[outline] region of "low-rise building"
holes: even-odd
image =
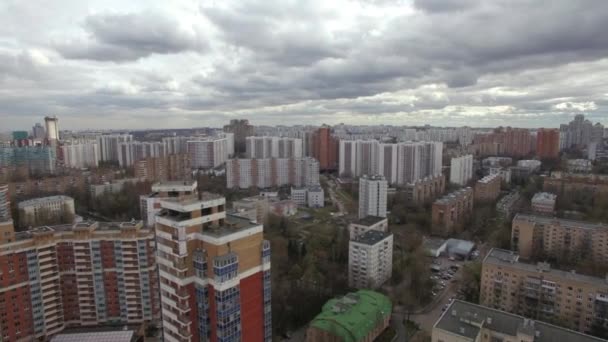
[[[491,174],[482,178],[483,179],[478,180],[475,186],[475,200],[480,201],[494,201],[499,197],[502,181],[502,177],[497,173],[495,174]]]
[[[550,177],[545,178],[543,184],[543,191],[550,192],[560,196],[564,194],[569,194],[573,192],[583,192],[594,195],[608,193],[608,175],[592,174],[580,174],[556,172],[552,172]]]
[[[487,167],[508,167],[512,165],[512,158],[508,157],[503,157],[491,156],[493,157],[488,157],[483,159],[482,162],[482,167],[486,168]]]
[[[232,205],[233,212],[235,215],[249,217],[253,221],[261,224],[265,223],[268,216],[269,210],[269,198],[265,196],[260,195],[258,196],[254,196],[241,199],[233,202]]]
[[[388,232],[388,219],[384,217],[372,216],[367,216],[352,223],[350,223],[348,227],[349,231],[349,235],[351,240],[369,230],[375,230],[384,232]]]
[[[73,198],[61,195],[57,195],[23,201],[18,203],[20,226],[36,226],[49,224],[50,222],[59,223],[72,223],[75,217],[75,210]]]
[[[553,215],[555,211],[556,202],[557,196],[553,194],[545,192],[539,192],[534,195],[531,201],[532,211],[537,214],[548,215]]]
[[[574,258],[589,258],[598,262],[608,262],[608,224],[554,218],[545,216],[519,214],[513,219],[512,228],[511,247],[524,259],[531,259],[538,256],[561,257],[568,255]]]
[[[491,168],[487,168],[487,175],[500,174],[498,175],[502,178],[502,182],[506,184],[510,184],[511,182],[512,176],[512,172],[511,168],[495,167],[489,167]]]
[[[290,200],[280,200],[278,201],[273,201],[269,202],[269,212],[275,215],[280,216],[288,217],[297,214],[297,205],[294,201]]]
[[[604,340],[546,323],[529,319],[515,314],[455,299],[444,312],[433,327],[431,342],[460,342],[483,341],[528,342],[554,342],[558,341],[579,342],[599,342]]]
[[[451,193],[434,202],[432,208],[432,235],[448,236],[456,232],[461,232],[467,219],[471,216],[473,209],[473,204],[474,196],[472,188],[466,187]]]
[[[424,204],[433,201],[445,192],[445,177],[442,173],[438,175],[430,177],[426,177],[405,185],[404,189],[408,200],[409,201],[415,204]]]
[[[357,236],[349,241],[349,286],[355,288],[363,289],[368,288],[376,288],[381,286],[391,277],[392,273],[393,235],[390,233],[374,230],[370,230]]]
[[[571,160],[567,160],[567,166],[568,172],[575,173],[589,173],[592,171],[593,167],[591,160],[585,159],[569,159]]]
[[[136,178],[126,178],[124,179],[119,179],[108,182],[104,182],[103,184],[90,184],[89,189],[93,198],[99,197],[105,193],[116,193],[120,192],[124,188],[125,184],[129,183],[133,184],[142,181],[142,179]]]
[[[522,202],[522,198],[521,194],[517,191],[513,191],[499,200],[496,205],[496,209],[498,213],[499,213],[508,220],[510,220],[520,206]]]
[[[392,309],[392,305],[389,299],[384,295],[377,292],[366,290],[361,290],[345,295],[344,297],[332,299],[323,305],[322,312],[312,320],[306,333],[306,342],[364,342],[373,341],[389,326]]]
[[[514,180],[524,181],[528,178],[535,173],[539,171],[542,164],[540,160],[519,160],[516,166],[511,167],[511,178]]]
[[[291,199],[297,204],[301,206],[305,206],[307,203],[307,188],[305,187],[291,187],[290,196],[291,194]]]
[[[312,185],[314,186],[309,186],[307,189],[307,203],[308,207],[313,208],[319,208],[324,207],[325,201],[324,192],[323,188],[319,185]]]
[[[494,248],[485,257],[482,264],[482,269],[480,291],[480,304],[531,318],[549,322],[556,322],[570,329],[586,333],[590,332],[594,324],[600,323],[604,326],[605,314],[608,309],[608,281],[604,278],[598,278],[563,270],[553,269],[548,263],[542,262],[535,264],[521,262],[515,252]],[[561,336],[558,340],[564,340]]]

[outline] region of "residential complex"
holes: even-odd
[[[371,229],[354,237],[349,243],[349,255],[348,272],[349,286],[355,288],[363,289],[368,288],[377,288],[381,286],[391,277],[392,273],[393,239],[393,235],[387,232]]]
[[[302,149],[302,140],[297,138],[265,136],[258,137],[256,136],[246,137],[246,158],[251,159],[285,158],[300,158],[303,156]]]
[[[224,132],[233,134],[234,150],[236,152],[245,152],[246,137],[253,136],[254,134],[254,126],[249,124],[249,121],[245,119],[237,120],[239,119],[234,119],[230,121],[230,124],[224,126],[223,129]]]
[[[585,119],[584,115],[580,114],[575,116],[574,120],[567,124],[562,124],[560,127],[560,131],[561,135],[560,140],[561,144],[560,145],[561,149],[578,148],[583,148],[594,142],[597,143],[601,143],[604,135],[604,126],[599,123],[594,124],[590,121]]]
[[[473,155],[467,155],[451,159],[450,174],[450,183],[457,184],[463,186],[467,184],[471,180],[473,176]]]
[[[435,201],[432,207],[432,217],[431,221],[432,227],[432,235],[448,236],[462,231],[467,220],[471,217],[473,210],[474,193],[472,188],[466,187],[451,193]]]
[[[356,342],[373,341],[389,326],[392,309],[392,305],[389,299],[385,296],[377,292],[366,290],[359,290],[359,291],[347,294],[344,297],[332,299],[323,305],[322,312],[312,320],[306,332],[306,342],[327,342],[350,341]]]
[[[608,175],[592,174],[576,174],[557,172],[552,172],[550,177],[545,177],[543,184],[543,191],[550,192],[559,195],[570,194],[573,192],[582,192],[594,195],[608,193]]]
[[[339,154],[339,177],[358,177],[368,174],[378,174],[384,176],[389,183],[404,185],[428,177],[433,177],[441,174],[443,144],[439,142],[405,142],[393,144],[383,144],[376,140],[341,140]]]
[[[558,159],[560,150],[560,133],[558,129],[546,129],[542,128],[537,131],[536,146],[536,155],[541,159]]]
[[[338,140],[332,136],[331,128],[327,126],[322,126],[315,131],[312,136],[312,151],[311,156],[319,161],[320,170],[325,171],[338,169]]]
[[[161,157],[167,154],[165,145],[161,142],[149,142],[131,141],[129,142],[122,142],[118,144],[118,156],[117,156],[120,167],[125,168],[130,167],[138,160],[149,158]]]
[[[589,258],[598,262],[608,262],[608,225],[600,223],[594,223],[582,221],[569,220],[543,216],[518,214],[514,219],[512,225],[512,238],[511,242],[512,248],[524,259],[533,259],[544,256],[562,257],[566,255],[573,259]]]
[[[306,206],[312,208],[317,208],[324,207],[324,192],[323,188],[319,185],[314,185],[312,186],[291,188],[291,199],[297,204],[301,206]]]
[[[571,329],[586,333],[590,333],[593,326],[598,323],[604,326],[608,307],[608,281],[604,278],[598,278],[580,274],[573,272],[554,269],[547,263],[530,264],[519,261],[519,256],[511,251],[493,248],[485,257],[482,264],[482,269],[480,291],[480,304],[547,322],[552,322]],[[561,335],[557,340],[564,340]]]
[[[119,161],[119,144],[133,141],[133,136],[130,134],[104,134],[102,135],[97,135],[96,137],[100,151],[101,161]]]
[[[150,181],[171,181],[184,180],[192,178],[191,166],[189,156],[186,154],[171,154],[160,157],[148,158],[137,160],[134,164],[134,172],[136,178],[143,179]]]
[[[495,173],[484,177],[476,182],[475,187],[475,200],[480,201],[488,201],[492,202],[496,200],[500,194],[500,191],[502,182],[502,178],[499,173]]]
[[[604,340],[543,322],[537,321],[507,312],[497,310],[492,308],[458,300],[454,300],[444,312],[433,327],[431,342],[503,341],[508,342],[554,342],[558,341],[579,342],[600,342]]]
[[[99,146],[96,141],[85,141],[69,144],[65,144],[61,146],[61,156],[63,161],[63,165],[67,167],[82,169],[82,168],[97,167],[100,159],[100,155]]]
[[[532,211],[537,214],[546,215],[552,216],[554,214],[557,196],[553,194],[545,192],[539,192],[534,195],[531,202]]]
[[[227,188],[237,188],[246,189],[252,187],[264,188],[288,185],[299,187],[319,184],[319,164],[314,158],[297,158],[287,159],[274,158],[270,159],[230,159],[226,164],[227,184]]]
[[[388,185],[386,180],[383,176],[377,175],[369,176],[365,175],[359,179],[359,209],[358,214],[360,219],[369,216],[387,217],[387,193]]]
[[[405,185],[404,190],[408,201],[419,205],[433,201],[445,192],[445,177],[442,173],[438,175],[424,178]]]
[[[62,221],[66,223],[72,223],[75,216],[74,200],[70,197],[61,195],[57,195],[23,201],[18,203],[20,225],[24,227],[29,227],[47,224],[51,221]]]
[[[41,175],[54,174],[56,171],[56,162],[57,156],[56,149],[50,146],[25,146],[21,147],[0,147],[0,167],[5,167],[10,169],[21,170],[31,175]]]
[[[155,216],[161,211],[161,201],[167,199],[188,196],[199,193],[197,189],[198,184],[196,181],[166,181],[153,184],[151,188],[151,194],[140,196],[140,213],[145,227],[155,227]]]
[[[195,138],[187,142],[187,148],[191,163],[191,168],[201,168],[206,169],[215,168],[224,164],[230,155],[229,146],[229,139],[232,139],[232,136],[221,135],[223,136],[218,136]]]
[[[78,224],[35,228],[22,232],[15,232],[12,227],[5,228],[3,237],[0,241],[0,266],[3,275],[0,279],[0,304],[3,308],[0,329],[3,341],[22,341],[45,340],[68,327],[80,327],[110,324],[131,324],[147,322],[159,319],[160,315],[159,291],[155,255],[154,232],[143,228],[140,222],[111,223],[83,222]]]
[[[263,226],[248,219],[225,214],[225,198],[218,195],[199,193],[161,201],[161,211],[156,218],[157,256],[159,268],[164,341],[271,341],[272,335],[271,325],[270,242],[263,240]]]
[[[531,154],[536,144],[534,138],[527,129],[515,128],[508,127],[506,128],[499,127],[494,132],[487,134],[479,134],[474,137],[473,144],[477,149],[478,155],[503,155],[517,157],[523,157]]]

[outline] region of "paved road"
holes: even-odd
[[[348,213],[344,204],[339,198],[335,192],[336,185],[335,180],[329,178],[327,184],[328,183],[329,187],[328,188],[330,197],[333,203],[337,206],[339,211],[339,215],[342,216],[347,215]]]

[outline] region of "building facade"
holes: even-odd
[[[514,215],[521,204],[523,199],[521,195],[518,191],[513,191],[507,195],[503,197],[497,202],[496,207],[497,212],[501,214],[505,218],[510,221],[513,215]]]
[[[463,231],[465,222],[472,216],[474,196],[472,188],[466,187],[451,193],[435,201],[432,207],[432,235],[447,236]]]
[[[166,199],[175,198],[194,195],[198,193],[197,187],[198,183],[195,181],[166,181],[152,184],[151,190],[151,194],[140,196],[140,211],[144,226],[152,228],[155,227],[155,218],[161,209],[161,201]]]
[[[85,327],[109,324],[138,324],[160,319],[160,306],[158,282],[155,258],[154,232],[143,228],[140,222],[113,223],[83,222],[73,225],[42,227],[20,232],[8,231],[12,237],[0,244],[0,268],[3,275],[0,279],[0,305],[4,306],[0,329],[3,341],[21,341],[44,340],[69,327]]]
[[[252,187],[264,188],[288,185],[299,187],[319,184],[319,164],[314,158],[302,158],[284,159],[275,158],[271,159],[231,159],[226,163],[227,185],[228,188],[237,188],[246,189]]]
[[[70,197],[62,195],[58,195],[22,201],[18,203],[20,225],[25,227],[42,225],[54,220],[64,221],[69,223],[73,222],[75,215],[74,199]]]
[[[270,242],[263,240],[263,226],[244,218],[226,215],[224,197],[203,193],[197,196],[161,201],[161,211],[156,218],[156,228],[162,309],[164,341],[272,341],[271,321]]]
[[[327,126],[322,126],[315,131],[312,135],[312,156],[319,161],[320,170],[324,171],[337,170],[338,168],[338,140],[332,136],[331,127]]]
[[[475,187],[475,200],[480,201],[496,201],[496,200],[500,194],[502,179],[500,173],[495,173],[484,177],[476,182]]]
[[[149,158],[163,157],[163,156],[167,155],[165,143],[159,142],[146,142],[132,141],[130,142],[123,142],[118,144],[118,160],[120,168],[125,168],[130,167],[138,160]]]
[[[473,157],[471,154],[451,159],[450,174],[450,182],[456,184],[463,186],[467,184],[471,180],[473,176]]]
[[[285,137],[263,136],[252,136],[246,138],[246,158],[251,159],[285,158],[303,158],[302,139]]]
[[[104,134],[96,136],[100,152],[101,161],[114,161],[118,162],[119,144],[133,141],[133,136],[130,134]]]
[[[350,240],[354,239],[358,236],[370,230],[374,230],[384,232],[388,232],[388,220],[386,217],[368,216],[353,222],[349,223],[348,230],[349,228],[349,236]]]
[[[592,174],[576,174],[557,172],[552,172],[550,177],[545,177],[543,184],[543,190],[546,192],[550,192],[558,195],[559,196],[575,192],[583,192],[594,195],[608,193],[608,175]]]
[[[387,197],[388,183],[383,176],[377,175],[369,176],[365,175],[359,179],[359,209],[358,213],[360,219],[369,216],[386,217],[387,213]]]
[[[392,275],[393,237],[391,233],[371,229],[357,236],[349,241],[349,265],[348,272],[349,286],[353,288],[364,289],[373,289],[382,286]]]
[[[608,225],[601,223],[595,223],[535,215],[517,214],[513,220],[511,243],[512,249],[518,252],[519,256],[524,259],[535,259],[539,257],[567,257],[573,260],[591,259],[597,262],[608,262]]]
[[[229,124],[224,126],[222,130],[226,133],[233,133],[234,151],[238,153],[244,153],[245,151],[246,137],[253,136],[254,134],[254,126],[249,124],[249,121],[245,119],[237,120],[239,119],[232,119]]]
[[[426,177],[422,179],[406,184],[404,188],[406,195],[408,201],[418,205],[430,202],[441,196],[445,191],[445,175],[441,174],[431,177]]]
[[[534,195],[531,201],[532,211],[537,214],[553,216],[555,209],[557,196],[553,194],[545,192],[539,192]]]
[[[170,154],[160,157],[148,158],[137,160],[134,164],[135,177],[137,178],[155,182],[162,181],[168,181],[187,180],[192,178],[191,164],[188,154]]]
[[[10,199],[9,186],[6,184],[0,184],[0,222],[12,221]]]
[[[594,124],[590,121],[585,119],[584,115],[580,114],[575,116],[574,120],[567,124],[560,125],[560,131],[562,140],[561,149],[578,148],[582,148],[586,147],[591,143],[601,143],[604,135],[604,127],[599,123]]]
[[[78,169],[93,167],[97,167],[100,159],[100,154],[99,147],[96,141],[86,142],[79,142],[71,144],[66,144],[61,146],[63,161],[64,166],[72,168],[80,168]]]
[[[219,167],[225,163],[229,156],[228,143],[229,138],[224,135],[220,136],[198,138],[187,142],[187,148],[192,168],[200,168],[207,169]]]
[[[518,255],[512,251],[497,249],[492,249],[483,260],[482,267],[480,293],[480,304],[527,317],[561,325],[566,328],[589,334],[596,323],[605,326],[606,312],[608,308],[608,281],[604,278],[598,278],[567,271],[552,269],[548,263],[542,263],[532,264],[521,262]]]
[[[560,144],[560,133],[558,129],[546,129],[542,128],[537,131],[537,136],[536,155],[541,159],[555,159],[559,158]]]

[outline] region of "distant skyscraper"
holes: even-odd
[[[388,184],[385,178],[380,175],[375,175],[369,176],[365,175],[359,179],[359,218],[363,218],[367,216],[371,216],[386,217],[387,205],[387,192]]]
[[[575,116],[574,120],[567,124],[560,125],[560,130],[563,141],[561,145],[562,148],[584,148],[590,143],[594,142],[601,143],[603,138],[604,129],[603,125],[596,123],[594,126],[591,121],[585,119],[584,115],[580,114]]]
[[[472,178],[473,174],[473,155],[467,155],[451,159],[450,176],[450,183],[457,184],[463,186],[467,184]]]
[[[103,135],[98,135],[97,139],[100,151],[101,161],[113,161],[118,162],[119,158],[118,152],[120,143],[133,141],[133,136],[130,134],[105,134]]]
[[[248,120],[244,119],[240,120],[234,119],[230,121],[230,124],[224,126],[223,130],[225,132],[234,134],[234,145],[235,153],[244,153],[245,151],[246,137],[254,135],[254,126],[250,125]]]
[[[203,168],[205,169],[214,168],[224,164],[228,158],[229,154],[228,148],[229,148],[228,138],[224,135],[215,136],[199,138],[195,138],[187,142],[187,146],[192,168]]]
[[[536,152],[537,156],[541,159],[556,159],[559,157],[560,143],[560,131],[557,129],[548,129],[540,128],[537,133],[537,139]]]
[[[59,140],[59,130],[58,123],[59,119],[55,116],[51,117],[48,116],[44,118],[45,122],[47,139],[49,140],[49,142],[55,141]]]
[[[46,133],[45,129],[40,123],[36,123],[32,128],[33,138],[36,139],[42,140],[43,139],[46,137]]]

